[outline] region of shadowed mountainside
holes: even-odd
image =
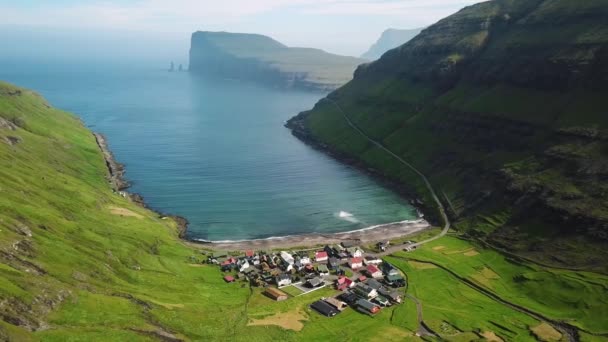
[[[495,0],[468,7],[428,28],[410,42],[383,55],[380,60],[358,67],[353,81],[329,95],[363,131],[423,171],[438,191],[460,230],[499,246],[550,264],[606,270],[608,230],[608,119],[606,115],[608,80],[608,1],[540,0]],[[423,198],[427,205],[431,202],[418,178],[350,128],[332,101],[321,100],[313,110],[302,113],[288,123],[296,135],[400,183]]]

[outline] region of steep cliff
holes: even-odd
[[[417,29],[388,29],[384,31],[378,41],[372,45],[368,51],[361,56],[361,58],[372,60],[375,60],[379,58],[386,52],[402,45],[408,42],[422,31],[422,27]]]
[[[325,91],[335,89],[351,80],[354,71],[357,66],[365,62],[365,60],[352,57],[341,56],[328,53],[321,50],[308,48],[290,48],[264,35],[220,32],[195,32],[192,36],[190,55],[190,71],[194,73],[209,76],[249,80],[284,88],[292,88],[311,89]]]
[[[608,0],[494,0],[468,7],[428,28],[408,43],[387,53],[378,61],[358,67],[353,82],[328,95],[332,101],[322,100],[310,111],[301,114],[290,122],[295,134],[373,169],[425,197],[425,191],[414,175],[350,128],[336,104],[366,133],[421,169],[437,187],[460,230],[510,250],[550,263],[589,268],[604,268],[608,238],[608,189],[605,184],[608,176],[608,118],[606,111],[608,105]]]

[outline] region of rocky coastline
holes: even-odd
[[[106,138],[102,134],[93,132],[93,135],[99,148],[103,155],[108,171],[108,180],[112,188],[115,192],[140,206],[155,212],[162,218],[168,217],[174,220],[177,225],[179,237],[184,239],[186,235],[187,229],[189,223],[187,219],[181,216],[165,214],[151,208],[147,205],[144,199],[140,194],[124,191],[130,187],[130,183],[125,179],[124,175],[126,171],[124,165],[116,161],[114,156],[108,146]]]

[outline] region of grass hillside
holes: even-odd
[[[290,48],[264,35],[221,32],[197,32],[192,35],[190,55],[190,70],[198,74],[211,75],[269,83],[274,86],[305,88],[324,90],[332,90],[350,81],[357,66],[367,61],[357,58],[331,54],[318,49],[306,48]]]
[[[548,264],[608,271],[608,193],[605,188],[608,171],[607,118],[608,62],[608,0],[494,0],[468,7],[428,28],[408,43],[387,53],[378,61],[359,67],[353,81],[328,96],[332,101],[321,100],[312,111],[303,113],[289,123],[298,135],[322,145],[345,158],[359,162],[415,192],[430,206],[432,202],[419,178],[348,126],[336,103],[361,130],[422,170],[434,185],[459,230],[503,248]]]
[[[42,98],[31,91],[0,83],[0,278],[0,340],[15,341],[270,341],[348,340],[353,341],[419,341],[416,308],[412,301],[384,309],[374,318],[349,309],[332,319],[318,315],[308,307],[314,300],[337,294],[335,290],[328,288],[276,303],[261,294],[262,289],[249,287],[246,282],[224,283],[219,267],[203,265],[201,251],[184,244],[179,238],[176,223],[138,206],[112,191],[103,157],[92,135],[75,116],[50,107]],[[556,270],[512,261],[479,245],[447,237],[408,255],[398,253],[388,259],[404,271],[409,279],[409,293],[417,297],[424,307],[425,322],[446,341],[476,340],[485,336],[492,340],[536,341],[536,336],[551,338],[562,335],[541,320],[507,306],[468,286],[459,277],[472,279],[499,295],[548,316],[577,326],[582,341],[605,341],[605,277],[593,273]],[[423,262],[454,267],[453,273]],[[406,260],[413,257],[421,260],[414,262]]]

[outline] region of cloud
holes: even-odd
[[[444,15],[474,1],[466,0],[175,0],[171,1],[161,0],[139,0],[128,3],[104,0],[74,3],[70,4],[47,2],[36,6],[16,5],[0,5],[0,22],[11,24],[66,27],[103,28],[172,31],[190,30],[195,27],[228,24],[240,21],[271,12],[286,11],[289,15],[312,16],[348,16],[359,15],[390,16],[403,15],[427,17],[431,20],[435,20]]]

